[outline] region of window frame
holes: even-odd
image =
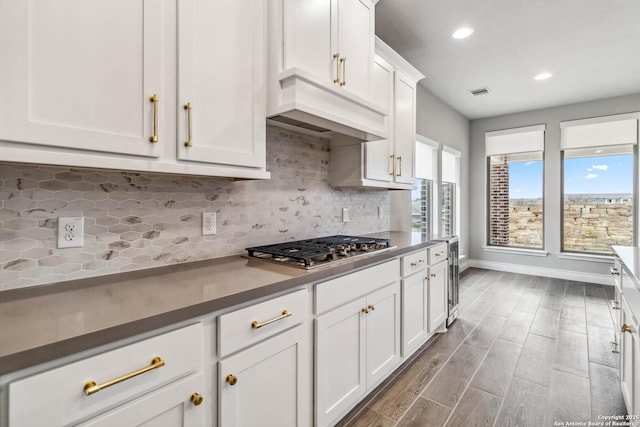
[[[565,247],[565,181],[565,150],[572,150],[572,148],[560,150],[560,171],[561,169],[560,182],[561,186],[560,193],[560,253],[567,255],[607,256],[612,256],[616,254],[611,250],[612,252],[568,250]],[[638,230],[637,231],[638,218],[638,144],[633,144],[632,153],[633,158],[632,161],[633,166],[632,177],[633,183],[632,195],[633,199],[632,208],[632,246],[636,246],[638,239],[637,240]],[[597,149],[598,145],[591,148]],[[587,157],[598,157],[596,156],[584,156]],[[606,147],[604,144],[602,147]]]

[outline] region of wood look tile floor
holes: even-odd
[[[554,422],[578,422],[599,421],[598,416],[627,414],[617,376],[618,355],[611,352],[610,342],[614,332],[609,300],[613,297],[613,287],[563,280],[478,269],[469,269],[460,276],[460,317],[445,334],[438,335],[425,345],[410,362],[406,364],[368,398],[337,424],[342,427],[386,426],[554,426]]]

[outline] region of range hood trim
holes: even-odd
[[[389,111],[383,107],[344,91],[328,86],[299,68],[292,68],[277,74],[277,80],[278,91],[272,99],[277,101],[277,105],[270,104],[268,117],[283,116],[330,130],[336,133],[348,135],[364,141],[387,139],[389,135]],[[326,137],[328,132],[317,133]]]

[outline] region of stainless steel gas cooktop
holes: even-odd
[[[336,235],[312,239],[302,240],[270,245],[246,248],[248,258],[301,268],[310,269],[395,248],[391,244],[389,239],[385,239],[355,236]]]

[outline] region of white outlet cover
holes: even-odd
[[[83,246],[84,224],[83,217],[59,217],[58,220],[57,248],[66,248],[81,247]]]
[[[203,212],[202,217],[202,235],[213,235],[217,233],[217,220],[215,212]]]
[[[347,222],[349,221],[349,217],[348,208],[342,208],[342,222],[346,223]]]

